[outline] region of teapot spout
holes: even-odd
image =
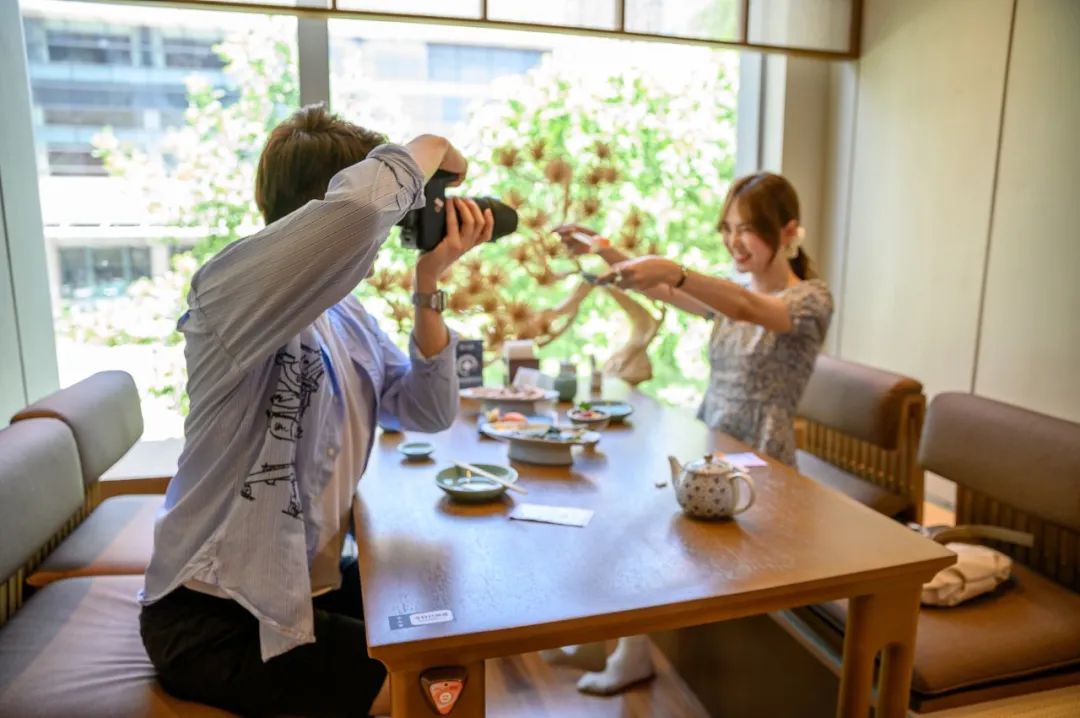
[[[669,455],[668,458],[670,469],[671,481],[674,488],[678,488],[679,483],[683,468],[680,462],[674,457]]]

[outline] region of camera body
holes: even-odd
[[[453,173],[438,169],[424,187],[425,204],[422,208],[409,211],[398,224],[402,228],[401,239],[403,246],[426,252],[437,246],[446,235],[446,187],[458,177]],[[508,205],[496,199],[488,197],[473,198],[481,210],[492,209],[494,223],[492,240],[512,233],[517,230],[518,218],[516,211]]]

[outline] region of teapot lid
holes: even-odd
[[[687,472],[700,475],[713,476],[724,476],[735,470],[734,465],[717,457],[716,455],[709,453],[702,458],[686,464],[684,468]]]

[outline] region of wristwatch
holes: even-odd
[[[419,307],[425,307],[441,313],[445,310],[447,302],[447,293],[441,289],[431,293],[414,292],[412,296],[413,305]]]

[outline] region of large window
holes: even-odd
[[[508,337],[532,337],[541,343],[545,369],[562,359],[603,361],[625,348],[631,320],[605,291],[592,292],[563,332],[552,310],[581,285],[574,265],[553,246],[549,231],[559,221],[578,221],[609,234],[631,253],[660,252],[721,272],[729,261],[714,231],[715,216],[734,165],[736,54],[703,47],[495,29],[328,19],[331,108],[399,142],[426,131],[447,135],[471,157],[470,183],[460,191],[500,197],[519,209],[519,233],[479,253],[475,262],[448,280],[453,296],[448,319],[463,336],[483,338],[490,349]],[[143,394],[148,438],[179,435],[185,409],[182,337],[174,330],[190,275],[209,255],[261,225],[251,197],[255,162],[269,129],[299,105],[297,23],[292,17],[49,0],[22,0],[37,154],[62,385],[112,365],[132,370]],[[692,400],[705,380],[705,331],[683,315],[641,304],[657,324],[652,353],[654,379],[644,388],[672,401]],[[388,332],[406,338],[411,314],[403,279],[416,258],[392,238],[380,256],[376,277],[357,290]],[[561,21],[604,26],[608,16],[559,2]],[[490,3],[491,12],[512,11],[516,3]]]
[[[151,255],[150,248],[145,246],[134,246],[114,247],[89,245],[78,247],[66,247],[59,249],[60,296],[66,299],[83,299],[121,296],[134,280],[145,278],[149,279],[152,275]]]
[[[403,142],[422,132],[443,133],[465,149],[472,167],[465,193],[498,196],[516,205],[520,218],[518,234],[483,250],[469,267],[447,281],[453,293],[449,319],[463,336],[481,338],[491,348],[508,336],[533,338],[540,344],[543,367],[551,371],[561,358],[584,364],[593,356],[601,363],[627,349],[632,322],[623,307],[602,290],[588,294],[573,321],[555,310],[581,287],[574,264],[553,245],[549,230],[565,220],[585,223],[616,238],[633,255],[653,250],[693,261],[695,266],[723,271],[729,261],[713,227],[734,162],[734,106],[737,57],[731,52],[696,47],[519,31],[336,20],[330,22],[331,90],[334,107],[350,118]],[[708,329],[672,311],[665,314],[645,301],[638,309],[652,315],[657,335],[651,347],[654,380],[643,387],[671,401],[694,401],[707,375],[704,346]],[[386,326],[408,332],[410,311],[403,279],[415,258],[392,239],[380,255],[375,279],[359,290],[367,305]]]
[[[544,53],[540,50],[500,47],[432,43],[427,46],[427,76],[429,80],[454,82],[489,83],[498,78],[525,74],[539,65]]]
[[[46,33],[49,62],[108,65],[112,66],[123,65],[130,65],[132,61],[132,45],[130,35],[99,32],[77,32],[47,29]]]
[[[50,286],[56,318],[56,338],[61,385],[67,385],[98,369],[121,367],[133,373],[142,393],[148,439],[179,435],[182,430],[183,348],[173,330],[183,302],[183,286],[193,266],[190,251],[201,243],[220,244],[253,226],[249,187],[253,151],[231,146],[244,138],[220,136],[251,120],[252,144],[263,141],[258,121],[272,122],[296,104],[296,26],[295,19],[50,0],[22,0]],[[220,131],[193,128],[192,121],[221,120]],[[249,88],[257,98],[241,110],[238,101]],[[222,154],[207,155],[215,142]],[[280,97],[268,96],[285,88]]]

